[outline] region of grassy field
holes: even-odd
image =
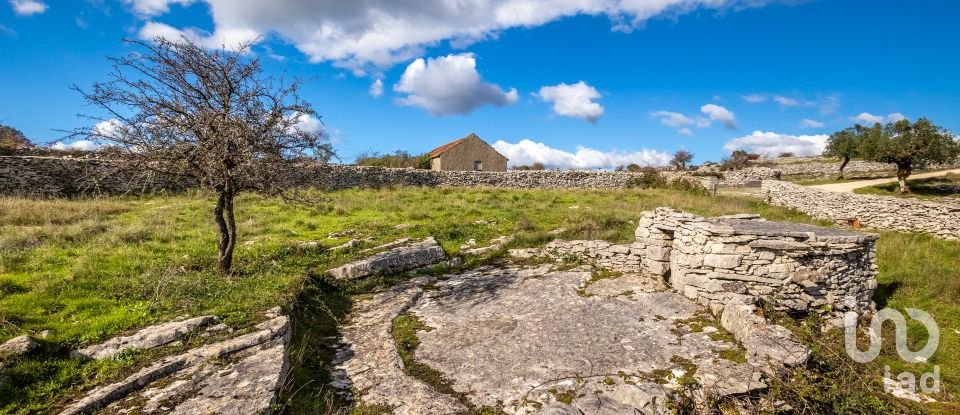
[[[772,220],[818,223],[799,213],[769,206],[749,198],[708,196],[672,190],[583,191],[478,189],[386,189],[352,190],[318,194],[322,201],[309,205],[294,205],[246,194],[237,201],[240,242],[236,254],[237,275],[225,278],[216,272],[216,237],[210,214],[214,200],[207,194],[67,200],[0,199],[0,340],[52,329],[38,355],[5,361],[6,379],[0,381],[0,413],[45,413],[86,387],[123,376],[156,354],[171,352],[204,340],[196,339],[156,351],[127,353],[117,359],[92,363],[67,359],[68,350],[177,316],[215,314],[239,329],[257,322],[263,309],[295,301],[294,374],[284,398],[289,413],[334,413],[337,402],[324,385],[329,373],[329,338],[347,313],[353,298],[390,285],[404,276],[378,277],[354,283],[331,282],[319,277],[321,271],[363,255],[358,250],[405,237],[435,236],[448,253],[456,254],[461,244],[474,237],[481,244],[499,235],[518,234],[513,246],[538,245],[549,240],[548,230],[567,228],[560,237],[630,241],[639,213],[661,205],[708,215],[754,212]],[[939,365],[947,394],[953,394],[960,381],[960,244],[923,236],[884,232],[878,249],[881,275],[877,302],[894,307],[916,307],[930,311],[940,324],[942,337],[938,353],[924,367]],[[333,253],[323,248],[343,243],[351,237],[328,239],[328,233],[350,229],[364,242],[357,248]],[[884,361],[897,366],[892,349],[884,351]],[[319,241],[320,248],[301,247],[303,241]],[[479,261],[495,260],[501,251]]]
[[[854,193],[916,198],[938,198],[947,197],[960,198],[960,174],[954,173],[950,173],[943,176],[927,178],[908,180],[908,185],[912,193],[904,194],[899,193],[899,184],[895,182],[855,189]]]

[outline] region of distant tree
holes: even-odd
[[[430,159],[428,154],[412,155],[406,151],[402,150],[397,150],[392,154],[383,154],[373,151],[362,153],[356,157],[356,164],[363,166],[374,166],[394,168],[406,168],[427,169],[431,169]]]
[[[4,125],[0,125],[0,155],[8,155],[15,154],[23,150],[32,148],[33,146],[29,139],[19,130],[10,126]]]
[[[633,163],[626,165],[625,168],[628,172],[632,172],[634,173],[639,172],[643,170],[643,167],[635,163]]]
[[[678,150],[674,155],[670,162],[670,164],[678,170],[686,170],[688,163],[693,160],[694,154],[688,151],[684,150]]]
[[[922,167],[932,163],[939,163],[951,161],[960,153],[960,145],[949,131],[934,124],[926,118],[921,118],[912,123],[907,120],[902,120],[884,125],[879,134],[868,134],[866,143],[862,148],[866,159],[881,162],[897,164],[897,177],[901,193],[909,193],[907,180],[914,168]]]
[[[778,157],[781,158],[786,158],[795,157],[795,154],[791,152],[781,152]]]
[[[326,161],[333,153],[321,130],[303,128],[304,117],[316,116],[315,110],[297,94],[302,83],[297,79],[288,81],[263,75],[259,59],[249,52],[250,44],[244,44],[235,49],[208,50],[184,38],[174,41],[157,38],[153,42],[127,41],[138,49],[125,56],[110,59],[113,68],[107,81],[94,83],[89,92],[73,86],[88,103],[107,112],[107,117],[88,117],[94,120],[108,122],[111,128],[93,127],[76,129],[71,136],[111,142],[120,156],[115,161],[131,171],[150,171],[193,178],[216,195],[213,218],[219,230],[218,249],[218,265],[222,273],[231,274],[237,233],[234,211],[234,199],[240,192],[251,191],[271,195],[281,194],[295,185],[304,169]]]
[[[745,168],[753,156],[754,155],[743,150],[734,150],[730,156],[721,160],[720,167],[721,170],[737,170]]]
[[[545,170],[546,168],[544,163],[540,162],[534,162],[530,167],[531,170]]]
[[[841,163],[839,171],[838,179],[844,179],[844,169],[852,158],[861,156],[861,148],[864,141],[863,137],[866,135],[866,129],[859,125],[853,126],[832,134],[829,138],[825,149],[823,155],[827,157],[841,158]]]

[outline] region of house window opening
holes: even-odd
[[[483,166],[482,161],[474,161],[474,166],[473,170],[476,171],[481,171],[483,170]]]

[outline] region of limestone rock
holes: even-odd
[[[168,344],[202,327],[218,321],[216,316],[202,316],[181,321],[173,321],[145,328],[131,335],[112,338],[102,343],[85,347],[71,352],[71,357],[78,358],[102,359],[111,357],[127,349],[148,349]]]
[[[431,237],[421,241],[398,247],[374,255],[327,271],[328,274],[337,279],[354,279],[379,274],[385,274],[406,271],[438,263],[445,259],[445,253],[438,243]]]
[[[23,355],[28,354],[39,348],[39,344],[28,335],[22,335],[8,340],[0,345],[0,354]]]

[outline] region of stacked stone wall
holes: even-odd
[[[960,202],[953,202],[942,199],[937,201],[824,191],[785,182],[772,180],[762,182],[761,189],[768,203],[798,210],[818,219],[837,220],[855,220],[862,225],[874,228],[928,233],[949,240],[960,240]]]
[[[520,171],[498,172],[442,171],[329,164],[302,168],[298,180],[302,186],[333,190],[352,188],[378,188],[396,186],[446,187],[550,188],[583,189],[617,189],[631,187],[643,177],[643,173],[573,170]],[[0,157],[0,194],[53,195],[70,195],[82,193],[120,193],[146,191],[175,191],[194,187],[194,182],[141,174],[118,171],[109,161],[94,159],[38,157]],[[712,177],[695,177],[686,172],[662,171],[661,175],[669,181],[680,178],[688,179],[709,188],[717,179]],[[750,176],[754,179],[762,176]]]
[[[575,257],[587,259],[603,268],[623,272],[640,272],[643,251],[634,247],[630,244],[614,244],[600,240],[575,240],[569,241],[557,240],[549,243],[546,248],[551,254],[561,258]]]

